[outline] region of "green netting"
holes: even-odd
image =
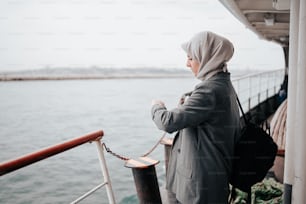
[[[267,178],[269,179],[265,179],[261,182],[256,184],[252,187],[252,204],[278,204],[282,203],[283,188],[283,184],[282,184],[278,182],[274,179],[272,178]],[[236,191],[237,195],[236,199],[231,203],[234,204],[241,204],[246,203],[247,195],[247,194],[237,189]]]

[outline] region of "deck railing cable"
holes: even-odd
[[[243,110],[247,112],[254,107],[268,98],[274,96],[280,88],[284,78],[284,74],[285,70],[283,69],[279,69],[277,70],[269,71],[246,75],[242,76],[243,77],[234,78],[232,81],[238,96],[242,104]]]

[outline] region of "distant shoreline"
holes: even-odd
[[[91,68],[46,68],[34,70],[14,71],[0,72],[0,81],[22,81],[45,80],[86,80],[99,79],[103,80],[110,79],[120,79],[153,78],[180,78],[193,77],[192,73],[191,73],[186,70],[175,68],[168,69],[164,68],[105,68],[93,67]]]
[[[53,81],[60,80],[102,80],[121,79],[144,79],[163,78],[192,78],[192,77],[191,73],[190,75],[185,74],[183,75],[143,75],[123,76],[62,76],[50,76],[40,76],[36,77],[20,76],[11,76],[5,77],[1,76],[0,78],[0,82],[13,81],[38,81],[55,80]]]
[[[47,69],[30,70],[20,71],[4,72],[0,73],[0,82],[13,81],[22,81],[55,80],[98,80],[121,79],[141,79],[164,78],[192,78],[193,74],[189,70],[185,69],[179,69],[175,68],[171,69],[151,68],[124,68],[120,69],[102,68],[90,68],[86,69],[82,68],[64,68],[60,69],[46,68]],[[233,70],[232,76],[240,76],[250,72],[250,70]]]

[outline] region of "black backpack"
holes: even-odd
[[[247,119],[244,113],[238,97],[237,96],[237,101],[239,105],[245,124],[241,131],[241,137],[235,147],[233,162],[232,174],[230,178],[230,183],[233,187],[232,190],[231,199],[235,198],[235,187],[243,191],[248,193],[248,203],[251,199],[251,186],[263,180],[269,170],[273,165],[277,152],[278,148],[271,136],[265,132],[262,128],[251,122]]]

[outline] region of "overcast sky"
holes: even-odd
[[[180,46],[184,42],[191,38],[195,33],[206,30],[210,30],[226,37],[232,41],[235,47],[235,54],[229,64],[229,68],[272,69],[278,69],[284,66],[282,49],[279,45],[260,39],[237,20],[216,0],[26,0],[1,0],[0,5],[0,71],[31,69],[38,69],[48,67],[54,67],[85,68],[94,66],[103,67],[167,67],[185,68],[186,57]]]

